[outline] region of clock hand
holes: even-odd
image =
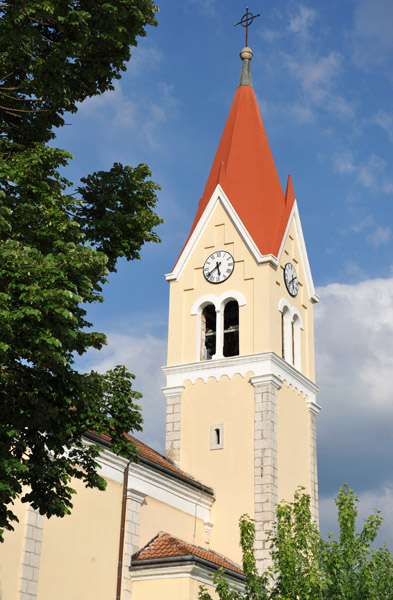
[[[218,270],[219,276],[220,274],[219,266],[221,265],[221,261],[219,264],[217,261],[216,265],[217,266],[213,268],[212,271],[210,271],[207,275],[208,277],[213,274],[215,270]]]
[[[207,277],[208,277],[214,273],[214,272],[217,268],[217,266],[213,268],[212,271],[211,270],[208,274],[207,272]]]
[[[298,278],[296,277],[298,276],[294,276],[290,282],[287,284],[289,285]]]

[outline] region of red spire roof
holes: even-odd
[[[191,235],[218,184],[220,185],[258,248],[262,255],[272,254],[277,257],[294,201],[294,195],[291,181],[289,177],[287,192],[285,197],[280,183],[250,78],[247,80],[243,75],[248,60],[244,60],[241,77],[204,191],[198,209],[190,234]]]

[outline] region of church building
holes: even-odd
[[[16,507],[20,522],[0,547],[0,600],[111,600],[196,600],[201,583],[213,594],[212,575],[222,566],[232,587],[244,588],[239,541],[239,517],[246,513],[255,520],[256,532],[255,554],[260,571],[270,562],[265,533],[272,527],[277,502],[291,499],[299,484],[310,494],[314,519],[318,521],[318,491],[316,441],[317,387],[315,383],[313,306],[318,300],[312,280],[298,209],[290,175],[283,193],[254,93],[250,67],[252,52],[247,46],[241,52],[240,79],[219,145],[187,240],[171,272],[166,275],[170,291],[166,384],[163,390],[166,400],[166,457],[136,440],[141,459],[135,464],[111,453],[110,441],[87,432],[85,442],[101,445],[101,472],[108,482],[106,493],[85,488],[78,482],[72,483],[77,491],[71,517],[46,519],[24,504]]]

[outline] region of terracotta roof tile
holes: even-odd
[[[243,575],[243,573],[240,567],[228,559],[213,551],[187,543],[164,532],[160,532],[157,536],[150,541],[147,545],[132,556],[132,565],[137,565],[139,561],[158,559],[163,559],[171,557],[176,557],[193,556],[201,558],[218,566]]]

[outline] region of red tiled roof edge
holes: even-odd
[[[138,456],[139,461],[145,463],[145,465],[161,471],[165,474],[176,478],[200,490],[213,497],[215,492],[212,489],[177,467],[164,456],[134,437],[129,434],[125,433],[125,437],[131,441],[136,447],[139,453]],[[106,434],[97,434],[93,431],[85,432],[85,437],[97,443],[106,445],[110,448],[111,437]]]
[[[198,562],[208,567],[216,570],[221,567],[225,572],[243,581],[244,575],[240,567],[225,557],[214,551],[190,544],[165,532],[160,532],[141,549],[133,555],[131,563],[131,569],[137,570],[151,566],[164,566],[169,563],[190,562]]]

